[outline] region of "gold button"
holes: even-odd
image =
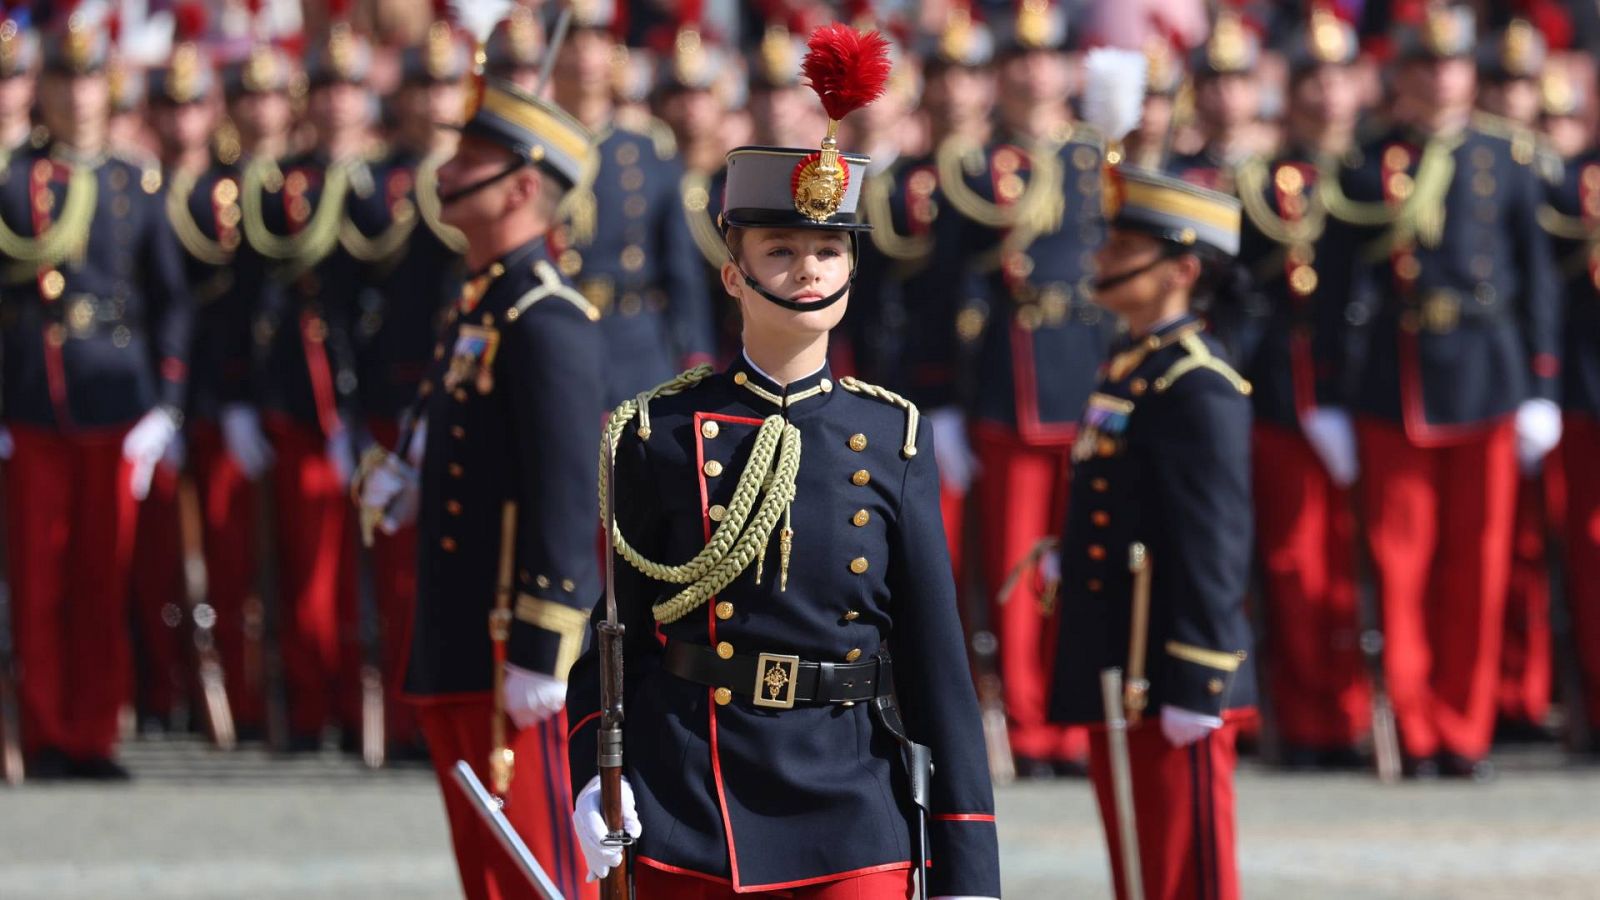
[[[863,509],[857,511],[853,516],[851,521],[855,526],[860,527],[867,525],[870,521],[870,514],[867,510]]]
[[[465,434],[464,428],[460,426],[453,426],[450,433],[454,438],[459,439],[464,438]]]
[[[714,522],[722,522],[726,516],[727,509],[721,505],[712,505],[708,511],[708,517]]]
[[[858,619],[860,615],[859,611],[852,610],[846,612],[842,618],[846,621],[854,621]]]
[[[857,486],[866,486],[870,481],[870,474],[867,470],[863,469],[855,472],[851,478],[852,483]]]
[[[716,647],[717,654],[720,658],[725,660],[730,659],[734,656],[734,647],[729,642],[719,642]]]
[[[536,583],[540,589],[547,589],[550,587],[551,583],[550,579],[546,576],[541,574],[536,578]]]
[[[716,460],[710,460],[705,463],[703,469],[706,476],[711,477],[719,477],[723,470],[722,464]]]
[[[1224,689],[1224,684],[1221,678],[1213,678],[1208,681],[1207,686],[1208,691],[1213,695],[1220,695]]]
[[[726,706],[731,702],[732,696],[732,691],[725,687],[720,687],[715,690],[714,695],[715,702],[721,706]]]
[[[701,427],[701,432],[704,438],[708,439],[712,439],[718,436],[720,429],[719,424],[715,421],[705,421]]]
[[[447,537],[441,538],[440,545],[445,552],[454,552],[457,548],[457,543],[453,538]]]
[[[462,511],[462,506],[460,502],[455,500],[451,500],[446,502],[446,510],[451,515],[460,515]]]
[[[1130,393],[1135,396],[1142,396],[1148,389],[1148,382],[1142,378],[1133,378],[1129,385]]]
[[[862,650],[858,648],[852,648],[844,657],[846,662],[854,662],[860,658],[862,654]]]
[[[1108,491],[1109,487],[1109,482],[1104,478],[1096,478],[1091,481],[1091,486],[1092,490],[1098,493],[1104,493]]]
[[[457,388],[453,393],[454,400],[458,402],[465,402],[468,396],[466,390],[462,388]]]
[[[1086,584],[1089,591],[1094,592],[1099,592],[1103,587],[1103,583],[1098,579],[1089,579]]]
[[[748,377],[746,373],[742,372],[739,372],[735,374],[733,379],[735,384],[741,386],[747,383]]]
[[[825,378],[820,381],[819,386],[820,390],[824,393],[831,393],[833,386],[833,382],[829,379]]]
[[[52,269],[43,275],[40,280],[40,289],[44,300],[54,300],[60,296],[64,289],[65,281],[64,276],[57,270]]]
[[[1100,561],[1105,559],[1107,554],[1104,547],[1096,544],[1088,546],[1087,553],[1088,557],[1093,560]]]
[[[868,440],[864,434],[856,433],[849,438],[848,445],[851,450],[858,452],[865,450],[868,444]]]
[[[849,568],[855,574],[863,574],[868,570],[869,566],[868,560],[863,557],[859,557],[851,561]]]
[[[1094,525],[1101,528],[1105,528],[1109,525],[1110,519],[1109,513],[1102,511],[1096,511],[1091,514],[1091,520]]]
[[[447,468],[448,473],[451,477],[460,478],[464,473],[463,467],[459,464],[455,463],[451,463]]]
[[[731,619],[734,613],[734,606],[731,602],[723,601],[717,604],[715,608],[715,613],[718,619],[725,620]]]
[[[575,582],[571,579],[564,579],[561,583],[562,590],[565,592],[570,593],[574,592],[576,588]]]

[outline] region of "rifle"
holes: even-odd
[[[998,666],[998,638],[991,629],[990,612],[984,597],[981,566],[966,565],[964,584],[958,583],[963,609],[963,623],[969,634],[968,641],[974,673],[984,739],[992,783],[999,785],[1011,784],[1016,778],[1015,762],[1010,742],[1004,699],[1004,689]],[[966,547],[978,547],[982,524],[976,503],[965,503],[961,539]]]
[[[380,768],[384,765],[386,752],[385,693],[381,665],[381,611],[378,604],[375,573],[370,550],[357,538],[356,543],[357,574],[358,628],[362,659],[360,669],[361,714],[360,741],[362,759],[367,768]]]
[[[14,670],[10,607],[9,557],[4,515],[0,514],[0,771],[6,783],[15,786],[21,784],[26,776],[20,738],[20,720]],[[0,513],[5,509],[4,496],[0,492]]]
[[[1138,725],[1147,706],[1150,685],[1145,676],[1153,564],[1144,544],[1136,542],[1129,547],[1129,568],[1133,576],[1133,590],[1128,659],[1128,678],[1124,688],[1127,725]],[[1117,677],[1121,680],[1120,670]]]
[[[491,722],[492,747],[489,762],[489,768],[494,795],[500,797],[506,796],[514,771],[515,752],[507,745],[505,730],[504,685],[506,650],[512,618],[510,607],[514,564],[517,507],[514,501],[506,501],[503,506],[502,533],[494,607],[489,616],[489,629],[493,653],[493,712]]]
[[[633,892],[628,870],[628,849],[635,839],[624,830],[622,807],[624,692],[624,646],[625,626],[619,619],[615,582],[615,448],[608,438],[605,442],[607,474],[605,506],[603,520],[605,531],[605,594],[606,620],[597,624],[602,699],[600,724],[597,739],[597,761],[600,780],[602,814],[608,829],[605,845],[624,848],[624,864],[612,868],[601,882],[601,900],[631,900]]]
[[[1387,689],[1383,653],[1385,641],[1382,628],[1381,599],[1374,569],[1367,552],[1365,522],[1352,492],[1357,526],[1353,551],[1356,555],[1361,625],[1359,644],[1367,667],[1371,689],[1371,727],[1376,771],[1380,782],[1387,784],[1398,782],[1402,774],[1400,744],[1394,710]]]
[[[197,680],[212,739],[219,749],[232,750],[236,745],[234,720],[225,687],[224,672],[215,641],[216,610],[208,601],[208,575],[204,556],[202,522],[197,487],[192,474],[180,475],[177,499],[187,613],[192,624],[192,638]]]
[[[1124,712],[1124,687],[1121,669],[1113,667],[1101,670],[1101,686],[1106,726],[1106,732],[1113,787],[1113,797],[1126,900],[1143,900],[1142,874],[1136,825],[1131,762],[1127,741],[1127,729],[1132,718]],[[1131,692],[1133,686],[1131,681],[1126,690]]]
[[[464,760],[457,760],[452,773],[456,784],[479,819],[500,844],[539,900],[563,900],[561,893],[543,870],[532,853],[503,814],[499,800],[492,796],[477,777],[469,763]]]

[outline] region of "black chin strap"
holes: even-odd
[[[1094,284],[1096,291],[1108,290],[1123,284],[1148,272],[1160,264],[1181,255],[1184,251],[1175,248],[1165,250],[1151,262],[1122,273],[1097,280]]]
[[[485,188],[522,168],[526,164],[520,160],[514,160],[500,171],[440,197],[441,204],[449,204],[464,198]]]
[[[742,277],[746,285],[765,299],[783,308],[798,312],[820,310],[828,308],[844,297],[849,291],[857,272],[857,257],[855,235],[850,234],[852,268],[845,284],[835,291],[816,301],[801,302],[781,297],[767,290],[742,268],[730,246],[728,249],[729,257]]]

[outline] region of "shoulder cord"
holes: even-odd
[[[1189,332],[1180,339],[1180,343],[1190,354],[1178,361],[1153,383],[1153,387],[1157,394],[1165,393],[1183,376],[1197,369],[1206,368],[1218,372],[1240,393],[1247,396],[1251,394],[1251,385],[1228,365],[1214,356],[1196,332]]]
[[[269,171],[278,173],[277,163],[262,157],[246,168],[242,181],[240,202],[245,236],[257,251],[274,260],[299,262],[303,265],[313,265],[331,252],[339,240],[344,214],[344,196],[349,184],[349,174],[344,164],[334,165],[327,168],[321,197],[317,208],[304,228],[297,234],[286,236],[275,234],[265,223],[262,206],[264,186]]]
[[[197,180],[192,174],[180,172],[173,175],[168,185],[166,200],[166,212],[175,234],[186,251],[199,262],[209,266],[227,266],[234,254],[206,235],[189,210],[188,203]]]
[[[457,254],[463,254],[467,248],[466,236],[458,229],[441,221],[441,203],[437,189],[437,170],[444,160],[441,155],[433,155],[424,160],[417,170],[415,192],[417,209],[424,223],[446,248]]]
[[[893,391],[876,385],[860,381],[852,376],[845,376],[839,380],[840,386],[849,391],[866,396],[900,407],[905,411],[906,429],[902,449],[902,456],[908,460],[917,454],[916,439],[920,417],[920,413],[916,405]]]
[[[82,253],[85,247],[97,202],[98,181],[95,168],[73,165],[60,217],[41,234],[34,237],[26,237],[14,233],[0,216],[0,255],[15,261],[42,266],[53,265],[71,256]]]
[[[1243,208],[1253,225],[1270,240],[1279,244],[1310,244],[1318,240],[1324,233],[1328,209],[1323,198],[1326,183],[1337,178],[1337,172],[1319,164],[1317,183],[1310,194],[1304,216],[1293,222],[1286,220],[1275,212],[1266,200],[1268,165],[1262,158],[1256,157],[1239,166],[1236,172],[1236,183]]]
[[[708,265],[719,270],[729,259],[727,248],[709,212],[709,178],[700,172],[687,172],[680,182],[681,201],[693,241]]]
[[[890,198],[890,186],[894,179],[886,173],[878,176],[867,177],[862,184],[861,203],[866,220],[873,226],[869,233],[873,244],[883,253],[892,259],[903,261],[916,261],[924,259],[931,253],[934,243],[931,235],[902,235],[895,229]]]

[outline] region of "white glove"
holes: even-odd
[[[6,427],[0,424],[0,461],[9,461],[14,454],[15,448],[14,440],[11,431]]]
[[[347,488],[350,484],[356,470],[357,463],[350,433],[347,428],[341,428],[328,438],[325,445],[325,453],[333,468],[340,485]]]
[[[592,881],[605,877],[611,868],[622,864],[624,853],[623,847],[607,846],[604,841],[609,832],[601,809],[600,782],[597,775],[589,781],[576,798],[572,817],[589,872],[587,880]],[[633,791],[625,775],[621,780],[621,801],[624,832],[637,839],[642,833],[642,825],[638,816]]]
[[[133,498],[142,501],[148,496],[152,478],[156,467],[166,453],[178,430],[177,422],[168,410],[158,407],[147,412],[126,435],[122,447],[123,458],[132,465],[130,485]]]
[[[1040,556],[1038,563],[1038,572],[1046,585],[1059,583],[1061,576],[1061,559],[1059,551],[1050,551]]]
[[[1196,742],[1222,726],[1223,722],[1219,717],[1207,715],[1168,705],[1162,707],[1160,721],[1162,733],[1174,747],[1182,748]]]
[[[427,428],[427,420],[425,416],[419,419],[413,429],[409,446],[404,448],[396,448],[396,452],[400,455],[415,469],[421,469],[426,448]],[[400,434],[404,434],[403,428]]]
[[[519,729],[536,725],[558,712],[564,706],[567,689],[566,682],[546,674],[529,671],[508,663],[505,668],[503,691],[505,711]]]
[[[242,404],[228,404],[222,409],[220,419],[225,444],[229,455],[246,478],[253,481],[259,479],[272,464],[274,457],[271,445],[262,428],[258,414],[252,407]]]
[[[1557,404],[1547,399],[1531,399],[1524,402],[1518,407],[1515,418],[1515,429],[1518,461],[1523,473],[1530,475],[1537,473],[1544,458],[1559,443],[1562,433],[1562,423],[1561,412]]]
[[[1351,418],[1345,410],[1333,407],[1315,407],[1307,413],[1301,423],[1305,435],[1335,485],[1344,489],[1355,483],[1360,471],[1355,434]]]
[[[174,436],[168,445],[157,467],[166,470],[174,474],[180,473],[187,460],[187,441],[181,429]]]
[[[964,415],[955,407],[944,407],[930,412],[929,417],[931,430],[942,483],[947,489],[957,493],[965,494],[978,470],[978,463],[968,441]]]
[[[390,453],[380,465],[373,469],[362,482],[359,502],[362,507],[383,512],[378,528],[391,536],[415,520],[420,502],[420,484],[417,472]]]

